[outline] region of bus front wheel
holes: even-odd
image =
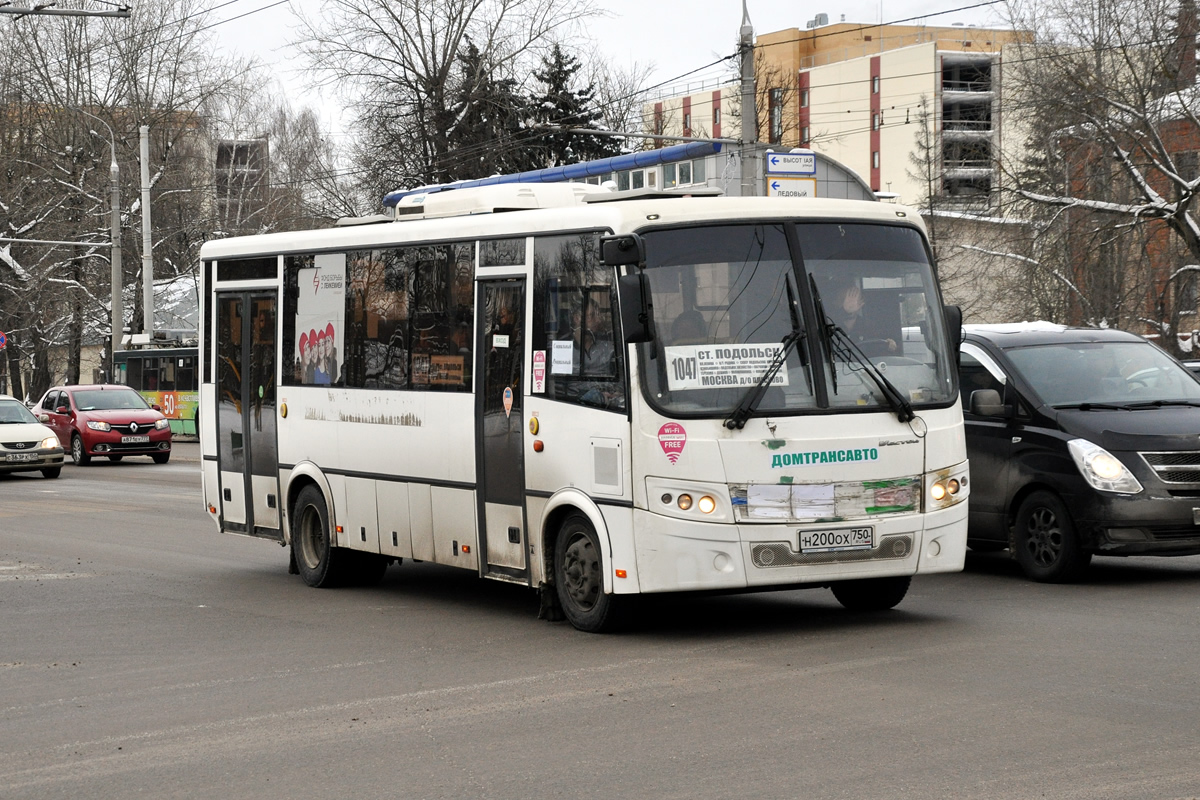
[[[562,524],[555,544],[554,559],[554,572],[555,586],[564,614],[574,627],[584,632],[600,632],[613,629],[619,621],[618,608],[619,602],[615,595],[603,593],[603,559],[598,537],[589,520],[581,514],[572,514]]]
[[[332,545],[330,534],[327,508],[323,494],[317,486],[309,485],[301,490],[293,507],[291,544],[298,572],[307,585],[319,588],[327,588],[342,584],[345,579],[347,552]]]
[[[901,602],[907,593],[911,580],[910,575],[896,577],[874,578],[836,582],[831,587],[834,596],[843,607],[851,611],[885,611],[893,608]]]

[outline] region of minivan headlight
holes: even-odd
[[[1075,439],[1068,442],[1069,451],[1083,477],[1093,488],[1102,491],[1130,494],[1140,493],[1143,489],[1140,483],[1120,460],[1103,448],[1085,439]]]
[[[42,449],[51,449],[61,447],[60,443],[56,436],[48,436],[39,443],[39,447]]]

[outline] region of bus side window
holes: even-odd
[[[534,247],[534,264],[533,345],[534,351],[545,351],[547,367],[545,393],[549,398],[589,406],[624,412],[627,402],[624,371],[624,352],[616,319],[612,269],[598,264],[596,233],[537,238]]]

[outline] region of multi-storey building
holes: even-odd
[[[757,139],[785,151],[797,147],[815,150],[858,172],[874,191],[916,205],[930,195],[986,202],[995,196],[1003,116],[999,87],[1003,47],[1030,37],[1019,31],[961,26],[866,25],[842,22],[828,25],[827,15],[818,15],[805,29],[791,28],[756,37]],[[743,138],[738,84],[731,83],[656,99],[645,106],[645,126],[661,134]]]

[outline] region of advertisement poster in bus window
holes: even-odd
[[[293,355],[302,376],[301,382],[305,384],[328,385],[338,383],[341,377],[340,366],[343,362],[344,345],[346,288],[346,260],[344,254],[318,254],[315,259],[315,268],[298,270],[299,293],[296,316],[296,348]]]

